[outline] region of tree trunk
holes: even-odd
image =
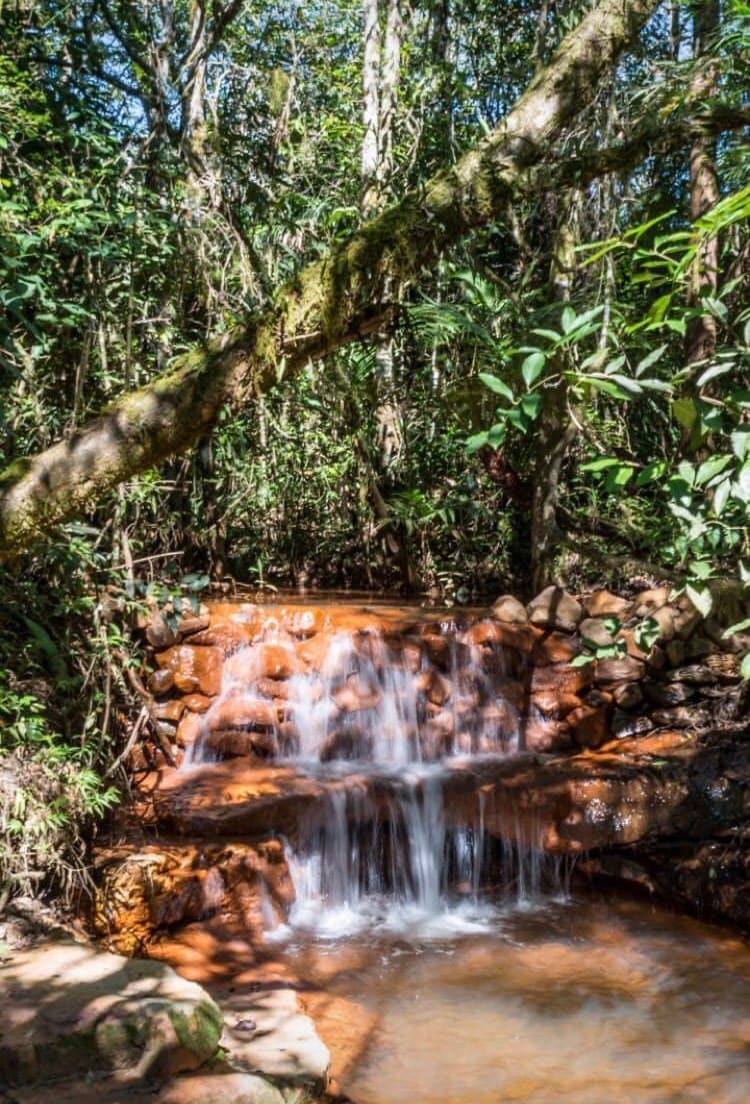
[[[719,0],[702,0],[694,13],[693,56],[699,67],[692,82],[691,92],[696,99],[714,100],[718,94],[718,68],[710,57],[713,40],[719,29]],[[715,139],[709,133],[698,137],[693,143],[690,153],[690,216],[692,221],[698,220],[713,208],[720,198],[718,177],[715,160]],[[703,297],[715,295],[718,283],[719,248],[718,237],[707,240],[702,251],[696,258],[692,273],[688,299],[690,306],[698,306]],[[717,323],[713,314],[703,314],[689,319],[687,330],[685,352],[687,365],[712,359],[716,349]]]
[[[175,361],[173,367],[147,387],[124,396],[89,426],[32,458],[16,461],[0,477],[0,557],[16,555],[58,523],[92,507],[103,492],[125,479],[192,445],[209,430],[226,401],[240,402],[252,391],[262,390],[308,362],[380,329],[391,308],[386,289],[416,281],[450,243],[491,219],[506,218],[518,195],[535,186],[534,170],[565,125],[593,100],[600,79],[658,6],[659,0],[602,0],[565,39],[547,67],[536,76],[513,110],[485,140],[461,159],[359,229],[346,243],[304,268],[278,292],[270,309]],[[575,161],[554,166],[575,176],[578,170]]]

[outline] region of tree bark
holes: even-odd
[[[175,361],[172,368],[143,389],[124,396],[87,427],[32,458],[16,461],[0,477],[0,558],[17,555],[56,524],[91,508],[102,493],[125,479],[191,447],[211,427],[223,405],[268,387],[312,359],[324,356],[347,342],[378,332],[390,310],[387,289],[417,281],[446,247],[477,226],[508,215],[517,197],[534,186],[534,166],[539,164],[567,123],[591,102],[601,79],[658,6],[660,0],[602,0],[565,39],[546,68],[538,73],[512,111],[483,142],[401,201],[374,218],[324,258],[305,267],[279,291],[269,309]],[[566,169],[574,178],[578,166],[569,162]]]
[[[719,0],[702,0],[694,13],[693,56],[699,67],[692,82],[691,92],[695,98],[714,99],[718,94],[718,71],[716,62],[710,56],[714,38],[719,28]],[[715,140],[711,134],[697,136],[690,150],[690,216],[692,221],[696,221],[709,212],[720,198],[719,183],[715,158]],[[696,260],[693,269],[688,297],[689,305],[698,306],[703,297],[715,295],[718,286],[719,246],[718,237],[709,238]],[[685,351],[687,365],[711,359],[716,351],[717,323],[713,314],[702,314],[688,320]]]

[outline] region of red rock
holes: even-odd
[[[530,626],[499,622],[492,620],[483,620],[475,623],[469,627],[465,635],[468,644],[487,648],[494,647],[510,648],[525,653],[530,652],[536,642],[538,635]]]
[[[348,713],[375,708],[380,700],[381,696],[379,691],[370,687],[355,676],[350,676],[345,683],[334,692],[333,698],[339,709]]]
[[[210,646],[220,648],[225,655],[229,654],[251,643],[253,639],[252,627],[240,622],[226,621],[212,623],[209,627],[194,634],[189,641],[193,645]]]
[[[626,628],[620,630],[617,634],[617,640],[625,640],[627,654],[633,658],[642,660],[646,658],[646,653],[636,642],[635,630],[632,628]]]
[[[611,712],[609,705],[603,705],[596,707],[586,705],[568,714],[567,721],[575,740],[580,746],[591,748],[599,747],[610,735],[609,721]]]
[[[530,705],[546,717],[561,719],[573,710],[579,708],[582,704],[580,697],[573,694],[560,694],[549,691],[534,692],[530,699]]]
[[[320,672],[328,660],[332,637],[328,632],[322,632],[298,645],[297,654],[303,664],[312,670]],[[344,673],[343,666],[340,670],[327,672],[332,676]]]
[[[170,722],[176,724],[180,719],[185,709],[185,702],[181,699],[171,699],[173,700],[158,703],[154,706],[153,715],[157,720]]]
[[[531,677],[530,689],[532,693],[539,692],[551,692],[560,695],[578,695],[584,689],[592,683],[594,675],[594,663],[579,667],[573,667],[568,664],[560,664],[534,668]]]
[[[430,635],[423,638],[424,648],[433,661],[439,666],[448,665],[450,661],[448,643],[443,637],[436,635]],[[421,669],[423,655],[422,650],[416,641],[405,640],[401,649],[402,661],[406,669],[414,675]]]
[[[290,606],[281,608],[278,612],[278,616],[281,626],[291,634],[301,638],[308,638],[320,632],[325,628],[327,619],[322,610],[312,607],[300,607]]]
[[[175,687],[187,694],[199,689],[202,694],[210,696],[217,695],[221,688],[223,660],[223,653],[220,648],[206,647],[197,647],[190,645],[177,645],[164,652],[158,653],[155,657],[158,667],[172,671]]]
[[[254,731],[225,729],[209,733],[206,737],[204,746],[221,756],[242,757],[255,755],[259,750],[263,757],[269,751],[273,751],[276,745],[272,743],[270,749],[265,735]]]
[[[617,596],[605,589],[595,591],[584,600],[584,608],[587,616],[593,618],[615,616],[622,621],[627,618],[631,603],[626,599]]]
[[[230,677],[239,681],[260,678],[283,679],[305,671],[305,665],[292,648],[276,643],[258,643],[249,648],[245,648],[228,657],[225,663],[225,670]]]
[[[276,710],[273,704],[249,695],[236,694],[214,704],[206,716],[206,723],[209,731],[240,728],[248,726],[273,727],[276,722]]]
[[[436,633],[423,636],[423,645],[426,652],[432,662],[443,670],[449,670],[451,663],[451,651],[450,644],[447,638]],[[415,669],[419,671],[420,662]],[[418,659],[421,661],[421,652]]]
[[[566,722],[545,718],[540,715],[530,715],[523,725],[521,742],[524,749],[538,753],[567,750],[573,746],[569,728]]]
[[[442,706],[451,696],[453,688],[450,681],[434,670],[426,670],[416,677],[415,686],[418,691],[424,694],[429,701],[438,706]]]
[[[530,654],[530,662],[535,665],[542,666],[560,662],[568,662],[581,653],[581,644],[575,636],[552,631],[541,635],[535,642]]]
[[[206,712],[212,703],[213,699],[203,695],[194,693],[185,696],[183,699],[185,707],[195,713],[201,714]]]
[[[177,729],[176,736],[176,742],[179,747],[184,748],[190,747],[202,734],[204,730],[203,720],[201,716],[195,713],[190,712],[186,712],[183,716]]]

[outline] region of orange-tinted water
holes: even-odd
[[[320,985],[330,999],[311,1009],[333,1054],[339,1086],[358,1104],[746,1104],[750,1099],[750,948],[737,937],[638,901],[578,899],[535,910],[501,912],[492,932],[443,941],[365,936],[335,942],[290,946],[286,952],[294,966]]]

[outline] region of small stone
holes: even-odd
[[[528,620],[526,609],[520,601],[511,595],[504,595],[497,599],[492,606],[492,616],[499,621],[517,624],[526,624]]]
[[[568,632],[574,632],[583,617],[583,608],[575,598],[562,588],[549,586],[530,602],[527,608],[528,617],[532,624],[542,628],[555,628]]]
[[[596,618],[614,616],[622,620],[626,618],[631,604],[628,600],[615,595],[605,589],[595,591],[584,600],[584,607],[586,614],[589,618]]]
[[[614,637],[606,625],[604,620],[600,618],[589,618],[582,620],[578,628],[578,632],[581,638],[587,643],[596,647],[608,647],[614,645]]]

